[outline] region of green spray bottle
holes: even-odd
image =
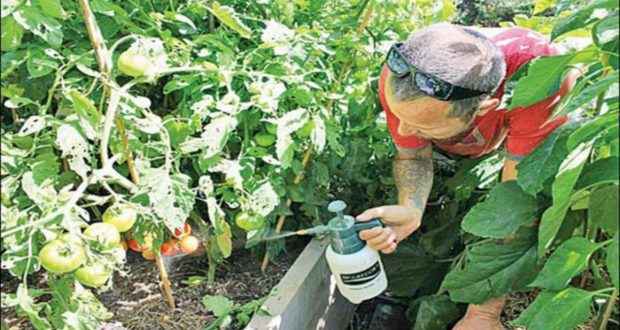
[[[355,221],[353,217],[342,214],[347,205],[342,201],[333,201],[328,205],[329,212],[338,213],[336,217],[332,218],[327,225],[319,226],[296,232],[300,234],[330,234],[330,243],[326,251],[326,258],[331,271],[335,278],[337,286],[343,296],[353,303],[358,304],[365,300],[370,299],[382,293],[387,287],[387,279],[381,261],[379,253],[358,237],[360,231],[378,226],[383,227],[383,222],[377,218],[362,222]]]

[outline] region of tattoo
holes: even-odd
[[[398,156],[393,165],[393,175],[398,191],[399,203],[403,205],[407,205],[412,207],[417,210],[422,214],[425,208],[428,197],[432,188],[433,174],[432,149],[428,147],[413,155]]]

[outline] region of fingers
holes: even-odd
[[[359,236],[362,240],[366,240],[369,245],[375,249],[387,254],[392,252],[396,249],[397,245],[397,240],[396,235],[393,230],[389,227],[383,228],[376,227],[368,230],[361,231]]]
[[[401,206],[388,205],[384,206],[381,206],[369,209],[365,211],[361,214],[356,217],[357,220],[362,221],[366,221],[374,218],[378,218],[389,219],[395,215],[395,207],[399,207]]]

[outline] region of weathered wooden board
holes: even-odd
[[[315,238],[308,244],[277,286],[278,294],[268,298],[263,307],[271,316],[255,315],[246,329],[257,330],[313,330],[317,329],[334,330],[346,330],[356,306],[344,298],[339,292],[336,287],[335,281],[328,267],[324,254],[326,248],[330,240],[325,239],[320,240]]]

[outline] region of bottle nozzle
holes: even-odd
[[[319,235],[326,234],[331,230],[325,225],[319,225],[321,226],[317,226],[305,229],[298,230],[296,233],[299,235]]]

